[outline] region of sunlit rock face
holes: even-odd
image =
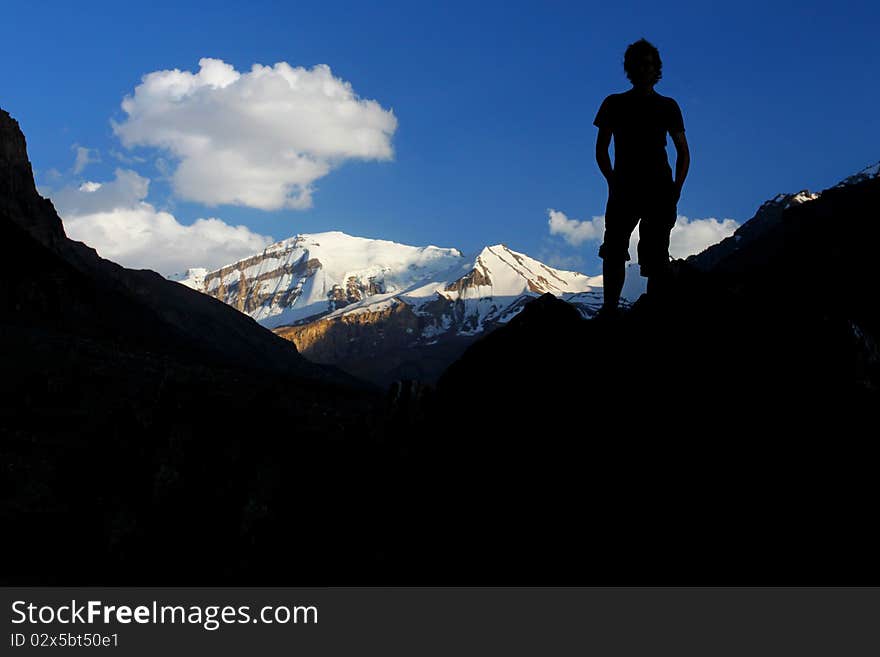
[[[318,362],[334,364],[380,384],[411,375],[432,381],[471,341],[514,318],[528,301],[549,292],[571,303],[584,317],[591,317],[602,304],[601,278],[555,269],[503,245],[488,246],[469,258],[455,248],[418,247],[332,232],[297,236],[269,246],[263,252],[211,272],[195,270],[180,282],[218,299],[251,316],[295,343],[302,354]]]

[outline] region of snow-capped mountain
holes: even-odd
[[[319,319],[330,319],[352,313],[374,312],[402,303],[424,320],[420,336],[430,338],[449,331],[466,334],[480,333],[489,323],[508,321],[521,307],[523,301],[548,292],[569,300],[588,317],[601,303],[601,278],[555,269],[503,245],[488,246],[472,259],[464,256],[457,248],[417,247],[388,241],[351,236],[340,232],[298,235],[271,245],[261,253],[212,271],[191,268],[179,282],[226,302],[270,328],[302,324]]]
[[[419,247],[353,236],[338,232],[298,235],[271,245],[261,253],[212,271],[192,269],[178,281],[227,303],[297,344],[300,352],[317,361],[337,364],[378,381],[373,372],[380,352],[386,366],[398,367],[414,349],[452,342],[457,346],[446,354],[454,358],[474,338],[513,318],[529,300],[549,292],[573,304],[585,318],[594,315],[602,304],[601,278],[555,269],[501,244],[486,247],[473,257],[465,257],[457,248]],[[437,362],[438,371],[452,360],[445,356]],[[427,375],[420,364],[419,376]]]

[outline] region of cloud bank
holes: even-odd
[[[121,105],[128,118],[112,127],[125,147],[150,146],[168,150],[177,165],[172,174],[172,186],[179,197],[209,205],[230,204],[269,210],[310,207],[314,182],[347,160],[390,160],[393,156],[391,140],[397,126],[397,117],[374,100],[361,99],[348,82],[334,76],[328,66],[320,65],[307,69],[280,62],[271,67],[254,64],[249,72],[241,73],[220,59],[202,58],[198,73],[174,69],[149,73]]]
[[[216,218],[200,218],[191,225],[183,225],[170,213],[158,210],[145,201],[150,181],[133,171],[117,169],[114,180],[105,183],[85,182],[77,188],[68,187],[52,195],[52,199],[62,218],[65,230],[71,238],[82,241],[96,249],[101,256],[131,268],[148,268],[167,275],[193,267],[216,268],[260,251],[274,239],[255,233],[243,225],[232,226]]]
[[[693,219],[679,214],[670,236],[670,255],[675,258],[684,258],[699,253],[712,245],[733,234],[740,224],[732,219],[719,220],[714,218]],[[597,216],[589,220],[570,219],[562,212],[550,208],[548,212],[549,218],[548,223],[550,234],[560,236],[572,246],[578,247],[588,241],[602,242],[605,220],[604,216]],[[634,261],[637,257],[637,245],[639,237],[639,230],[637,226],[630,240],[630,254]]]

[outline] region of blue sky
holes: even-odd
[[[152,4],[39,2],[8,8],[0,50],[0,105],[22,123],[39,186],[66,215],[88,215],[79,199],[84,182],[103,183],[103,202],[132,203],[142,215],[120,213],[114,221],[144,221],[145,203],[167,229],[171,218],[185,228],[200,218],[215,218],[196,232],[174,228],[155,243],[145,240],[129,264],[167,271],[183,263],[167,240],[231,243],[228,256],[260,244],[260,238],[332,230],[420,245],[454,246],[468,252],[499,242],[549,262],[593,274],[600,272],[596,240],[582,231],[580,240],[549,233],[549,208],[574,221],[588,221],[604,212],[606,186],[594,162],[594,114],[605,95],[629,88],[620,64],[626,44],[644,36],[660,47],[665,75],[656,90],[679,100],[692,152],[692,167],[678,211],[692,220],[748,220],[761,202],[781,192],[822,189],[880,159],[880,51],[876,46],[880,17],[878,3],[667,3],[511,2],[251,3],[229,8],[220,3],[181,2]],[[221,183],[199,176],[182,185],[180,166],[194,152],[157,135],[170,127],[156,122],[130,127],[129,145],[114,126],[134,123],[120,106],[148,73],[177,69],[197,74],[201,58],[220,60],[245,77],[254,64],[286,63],[312,73],[316,65],[329,65],[331,80],[375,107],[358,106],[357,125],[329,126],[315,154],[303,146],[316,174],[304,177],[311,203],[265,210],[270,201],[233,199],[233,190],[261,186],[278,171],[252,147],[241,162],[261,162],[234,170],[235,157],[226,162]],[[111,257],[126,233],[110,236],[106,215],[101,225],[80,220],[81,234],[110,241],[98,250]],[[260,136],[292,153],[309,136],[290,136],[279,117]],[[234,151],[233,129],[214,115],[205,118],[204,126],[224,125],[206,162]],[[349,142],[370,132],[375,147],[362,152]],[[199,267],[208,256],[194,247],[188,250]],[[290,108],[290,126],[300,123],[295,101]],[[212,189],[230,191],[216,205]],[[202,106],[193,106],[187,115],[192,122]],[[250,119],[263,127],[258,107]],[[183,121],[177,114],[156,121]],[[236,233],[225,226],[247,226]]]

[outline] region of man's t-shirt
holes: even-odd
[[[645,96],[630,91],[611,95],[603,101],[593,124],[601,129],[609,129],[613,133],[615,158],[614,165],[615,174],[641,179],[662,176],[668,177],[670,172],[666,151],[666,135],[685,131],[681,111],[675,100],[652,91]]]

